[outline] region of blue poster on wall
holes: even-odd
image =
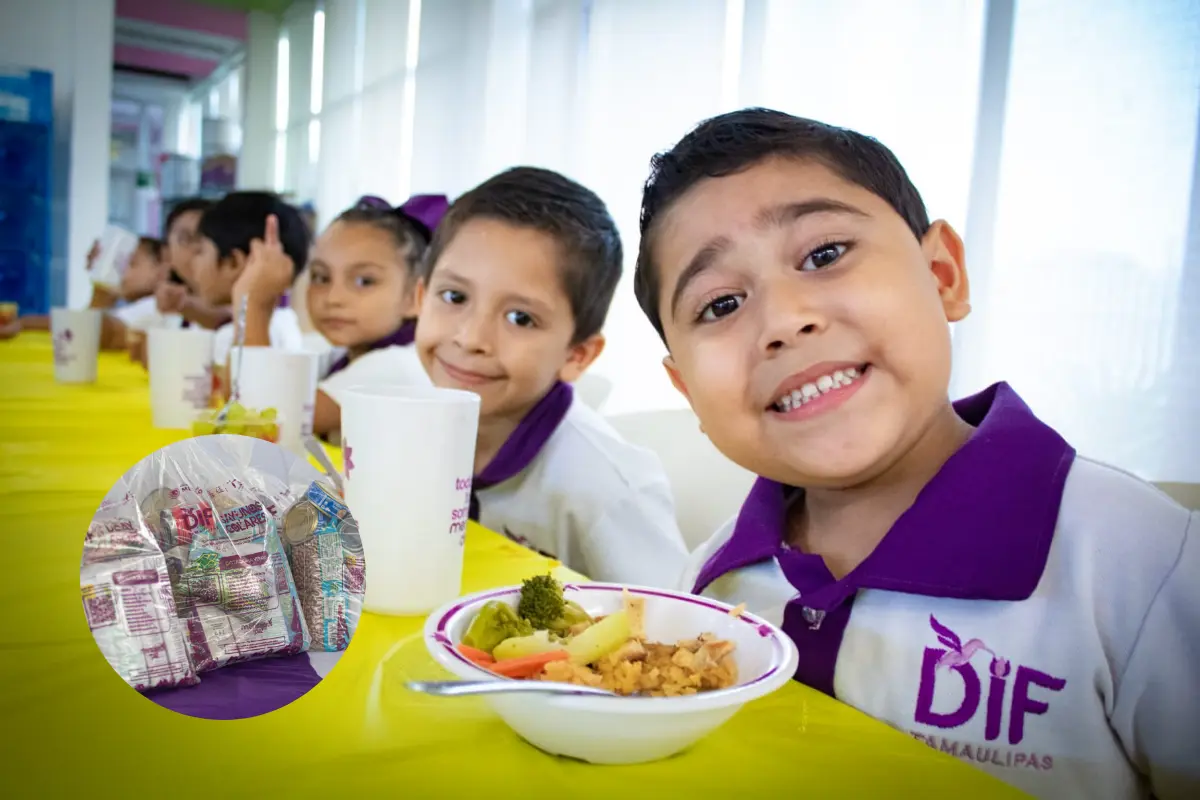
[[[0,302],[17,303],[21,313],[44,313],[48,312],[51,245],[51,158],[53,151],[52,114],[52,76],[48,72],[0,66]]]

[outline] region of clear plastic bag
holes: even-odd
[[[311,484],[303,499],[290,508],[285,522],[285,543],[312,640],[313,650],[340,651],[348,646],[360,618],[365,590],[365,563],[358,528],[345,505],[332,488],[318,480]]]
[[[199,674],[234,663],[272,656],[296,654],[308,648],[310,640],[276,520],[267,508],[237,456],[238,437],[210,436],[180,441],[140,461],[125,477],[137,502],[142,525],[151,532],[163,554],[179,618],[184,622],[193,665]]]
[[[344,501],[325,479],[312,480],[313,470],[307,462],[295,460],[286,465],[275,464],[261,446],[245,440],[236,447],[246,482],[275,516],[285,547],[311,639],[310,650],[341,651],[347,647],[360,619],[365,591],[365,563],[360,535]],[[287,472],[286,482],[278,476]]]
[[[184,623],[177,614],[165,557],[154,537],[141,521],[138,508],[122,482],[99,509],[86,534],[80,574],[81,595],[86,618],[98,647],[115,671],[136,690],[196,685],[199,680],[190,656]]]

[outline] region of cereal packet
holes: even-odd
[[[200,682],[190,657],[184,624],[177,616],[166,560],[152,534],[141,522],[131,495],[103,504],[90,524],[85,538],[80,575],[82,602],[88,625],[100,650],[114,670],[131,686],[140,691],[157,688],[191,686]]]

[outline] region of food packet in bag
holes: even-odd
[[[130,494],[115,502],[106,501],[93,519],[86,534],[80,574],[81,595],[86,619],[96,642],[109,664],[129,685],[138,690],[196,685],[200,681],[190,656],[184,624],[177,616],[166,559],[150,531],[142,524]]]
[[[347,507],[337,496],[333,489],[318,481],[313,481],[303,497],[289,509],[284,519],[283,530],[289,560],[312,641],[312,650],[339,651],[347,647],[360,619],[365,589],[365,566],[360,535]]]
[[[150,457],[159,461],[139,476],[144,485],[147,475],[160,484],[149,491],[141,505],[144,516],[158,519],[153,529],[165,554],[178,615],[185,623],[193,664],[200,673],[227,665],[270,656],[296,654],[308,648],[309,636],[276,521],[242,477],[229,475],[237,466],[219,450],[221,437],[183,441]]]

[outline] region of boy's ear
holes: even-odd
[[[965,264],[964,243],[949,223],[944,220],[937,220],[930,227],[921,241],[921,246],[933,274],[948,322],[957,322],[965,318],[971,310],[968,277]]]
[[[690,402],[690,395],[677,367],[674,363],[673,359],[669,354],[663,358],[663,365],[673,386]]]
[[[418,315],[424,303],[427,292],[427,286],[424,277],[416,275],[413,279],[413,308],[414,316]]]
[[[559,379],[569,383],[578,379],[603,351],[605,344],[605,339],[602,333],[597,333],[583,341],[570,347],[567,360],[559,372]]]

